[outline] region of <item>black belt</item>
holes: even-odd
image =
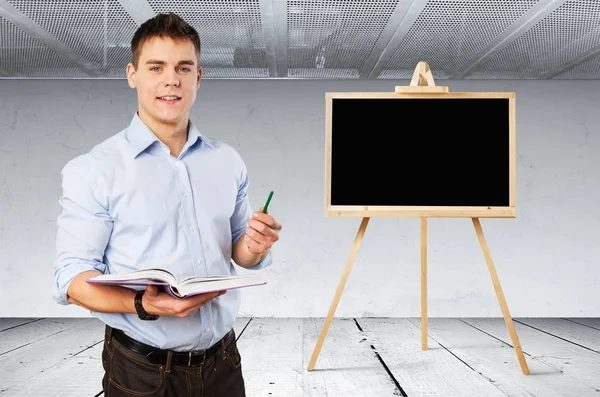
[[[151,364],[167,364],[169,352],[172,352],[171,365],[188,366],[200,365],[204,363],[206,359],[218,353],[220,349],[224,349],[234,337],[234,330],[229,331],[221,340],[206,350],[200,351],[179,352],[161,349],[156,348],[138,341],[128,336],[122,331],[118,329],[110,328],[110,335],[122,345],[128,349],[145,356]]]

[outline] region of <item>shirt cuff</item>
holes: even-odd
[[[103,274],[106,272],[107,265],[103,263],[78,263],[76,264],[70,264],[60,267],[55,270],[55,283],[52,292],[53,298],[58,304],[65,305],[71,304],[67,301],[68,296],[68,288],[73,279],[78,275],[86,271],[97,271]]]
[[[265,268],[271,265],[272,263],[272,251],[269,251],[267,255],[253,267],[249,267],[246,269],[253,270],[260,270]]]

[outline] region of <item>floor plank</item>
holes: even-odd
[[[515,326],[523,351],[538,360],[545,363],[571,377],[595,389],[600,391],[600,361],[598,354],[572,344],[516,322]],[[492,319],[465,319],[466,322],[496,338],[512,345],[508,331],[502,318],[494,318]]]
[[[302,370],[304,371],[303,392],[302,396],[307,397],[342,396],[373,397],[402,396],[402,393],[377,357],[375,352],[354,319],[340,319],[334,318],[322,347],[313,371],[308,371],[307,367],[315,347],[324,323],[324,319],[304,319],[304,333]]]
[[[507,395],[486,378],[474,371],[433,340],[428,341],[429,350],[425,351],[421,349],[421,330],[407,319],[359,319],[359,324],[363,327],[368,343],[373,344],[396,379],[408,396],[413,397],[421,396],[436,397],[460,396],[465,397],[504,397]]]
[[[253,318],[250,322],[238,341],[238,348],[242,357],[242,367],[248,396],[273,396],[289,397],[302,396],[302,319],[259,319]]]
[[[39,318],[0,318],[0,332],[13,328],[18,327],[31,322],[38,321],[41,319]]]
[[[600,318],[563,318],[568,321],[569,321],[586,326],[596,329],[600,329]]]
[[[95,396],[102,391],[102,378],[104,374],[101,358],[103,343],[100,342],[92,347],[73,356],[59,363],[46,371],[40,373],[36,376],[28,381],[17,385],[0,394],[3,397],[29,396],[44,397],[91,397]]]
[[[0,389],[8,389],[18,384],[28,382],[39,374],[66,360],[103,340],[104,334],[104,324],[95,318],[82,322],[78,321],[75,326],[53,335],[33,342],[19,349],[13,350],[4,355],[0,356]]]
[[[524,375],[521,371],[514,349],[503,342],[497,340],[458,319],[442,319],[435,318],[428,320],[428,330],[429,336],[458,358],[490,381],[509,396],[521,397],[528,396],[558,397],[571,396],[599,396],[594,389],[574,378],[536,359],[526,356],[527,363],[530,370],[530,375]],[[411,320],[415,325],[420,326],[420,320]]]
[[[552,335],[600,354],[600,329],[593,328],[580,324],[561,319],[535,318],[522,318],[513,320],[520,323],[534,328]]]
[[[46,338],[73,327],[84,322],[89,321],[89,318],[56,319],[52,318],[27,323],[20,326],[11,328],[6,330],[1,333],[0,344],[0,357],[9,352],[23,347],[33,342]]]

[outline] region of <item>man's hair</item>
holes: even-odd
[[[201,44],[199,36],[195,28],[190,25],[179,16],[173,13],[159,14],[143,23],[136,31],[132,39],[131,44],[132,63],[137,70],[139,59],[143,45],[146,41],[154,37],[167,37],[176,40],[189,40],[195,45],[198,61],[198,63],[200,58]]]

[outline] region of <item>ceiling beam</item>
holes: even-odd
[[[541,1],[534,5],[510,26],[485,47],[470,60],[448,77],[448,79],[461,79],[470,74],[473,69],[482,64],[514,42],[538,23],[564,4],[568,0],[549,0],[545,1]]]
[[[372,50],[361,70],[359,75],[359,79],[376,79],[384,68],[420,14],[427,4],[427,0],[413,0],[411,1],[399,1],[391,15],[387,24]]]
[[[287,77],[288,73],[288,62],[287,21],[287,0],[259,0],[265,45],[265,48],[269,73],[269,77]]]
[[[538,79],[551,79],[579,65],[596,56],[600,55],[600,45],[598,45],[573,58],[566,62],[547,72],[542,74]],[[587,35],[581,39],[576,41],[573,45],[589,36]]]
[[[148,0],[119,0],[119,2],[123,8],[130,16],[138,26],[142,24],[149,19],[153,18],[157,14],[155,12],[147,1]]]
[[[68,47],[41,27],[19,10],[13,6],[6,0],[0,0],[0,15],[17,27],[41,43],[48,47],[68,60],[87,74],[92,77],[97,77],[103,73],[98,68]]]

